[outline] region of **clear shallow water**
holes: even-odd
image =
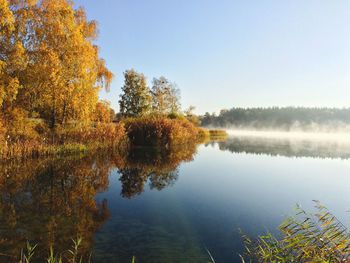
[[[319,200],[348,225],[350,216],[346,211],[350,209],[350,146],[346,144],[335,144],[331,142],[279,140],[268,138],[238,137],[224,142],[214,143],[163,154],[138,150],[126,158],[110,155],[85,157],[66,160],[39,162],[4,168],[0,171],[9,176],[0,183],[2,193],[0,217],[1,231],[4,241],[0,245],[0,252],[10,254],[15,253],[13,240],[24,241],[25,237],[32,240],[40,239],[44,243],[51,241],[63,248],[67,246],[69,233],[81,233],[84,237],[86,250],[93,250],[94,262],[129,262],[132,255],[136,256],[137,262],[208,262],[207,248],[218,262],[239,262],[238,253],[242,252],[239,229],[252,236],[263,233],[267,230],[274,232],[283,219],[292,212],[297,202],[307,209],[312,209],[312,199]]]

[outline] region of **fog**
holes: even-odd
[[[258,154],[262,154],[275,156],[298,157],[327,158],[331,158],[350,159],[350,134],[342,133],[291,132],[277,131],[238,130],[231,130],[227,130],[229,136],[226,141],[219,142],[220,148],[222,150],[226,150],[237,153]]]
[[[243,136],[252,137],[256,137],[274,139],[302,140],[329,141],[333,141],[350,143],[350,132],[346,133],[347,132],[315,132],[295,131],[291,131],[269,130],[270,131],[262,130],[253,130],[231,129],[227,129],[228,134],[231,136],[237,136],[241,137]]]

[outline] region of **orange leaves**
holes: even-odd
[[[110,107],[110,103],[106,101],[101,101],[96,104],[96,108],[94,113],[93,120],[97,122],[108,123],[112,122],[114,117],[114,112]]]

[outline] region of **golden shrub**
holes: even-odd
[[[7,124],[7,129],[6,133],[8,142],[11,143],[27,141],[35,141],[39,139],[39,135],[35,129],[37,122],[34,121],[28,118],[26,111],[20,108],[15,108],[8,112],[6,117],[8,121]]]
[[[163,146],[167,147],[171,145],[178,145],[183,144],[189,141],[198,139],[200,129],[192,124],[192,123],[185,119],[171,119],[163,117],[155,116],[146,116],[148,117],[136,118],[132,118],[125,120],[126,131],[130,141],[134,145],[157,146]]]
[[[62,129],[57,131],[57,135],[61,143],[69,143],[73,142],[75,143],[92,144],[90,143],[99,144],[107,144],[114,145],[120,143],[125,137],[125,131],[124,124],[120,123],[97,123],[93,125],[82,124],[76,125]]]

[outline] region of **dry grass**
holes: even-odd
[[[124,126],[122,123],[98,123],[91,125],[74,125],[63,128],[59,127],[52,131],[40,124],[33,129],[28,127],[31,136],[16,136],[12,133],[6,132],[2,134],[0,132],[0,155],[1,159],[26,158],[33,158],[41,156],[59,155],[77,153],[108,147],[118,147],[126,143],[125,139],[127,139]]]

